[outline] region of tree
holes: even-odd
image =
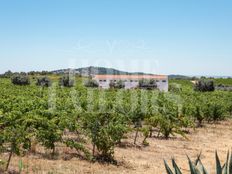
[[[98,82],[94,80],[90,79],[89,78],[86,82],[85,80],[85,85],[84,83],[85,87],[96,88],[99,86]]]
[[[52,82],[51,81],[48,77],[41,77],[37,79],[36,85],[38,86],[47,87],[51,86]]]
[[[21,75],[17,74],[13,76],[11,80],[13,84],[18,85],[29,85],[30,84],[30,80],[29,76],[25,75]]]
[[[216,90],[215,89],[214,81],[210,80],[201,80],[197,82],[196,81],[195,88],[194,87],[195,91],[205,92],[210,91],[208,92]]]
[[[68,75],[65,75],[59,79],[59,82],[60,86],[69,87],[73,87],[74,85],[74,78],[72,78],[72,77]]]
[[[11,78],[13,74],[9,69],[8,71],[7,71],[3,74],[0,76],[6,78]]]
[[[116,82],[112,81],[111,81],[109,85],[111,87],[109,88],[121,89],[125,88],[125,83],[121,80]]]

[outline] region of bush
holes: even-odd
[[[60,86],[69,87],[73,87],[74,85],[74,80],[72,77],[71,79],[69,75],[64,75],[66,76],[61,77],[59,81]]]
[[[110,82],[110,88],[120,89],[125,88],[125,83],[124,82],[120,80],[121,81],[114,82]]]
[[[155,80],[151,79],[152,80],[143,79],[139,81],[139,88],[142,89],[149,89],[147,90],[157,89],[157,85]]]
[[[181,92],[182,90],[182,89],[181,85],[176,83],[173,83],[169,85],[169,91],[172,92]]]
[[[29,85],[30,83],[30,81],[29,76],[25,75],[21,75],[17,74],[18,75],[14,75],[11,80],[13,84],[18,85]]]
[[[196,81],[195,87],[195,91],[205,92],[210,91],[208,92],[213,91],[215,90],[215,88],[214,81],[210,80],[201,80],[197,82]]]
[[[93,156],[95,156],[95,146],[100,154],[99,155],[99,156],[101,160],[105,161],[109,161],[109,162],[113,160],[114,150],[115,145],[122,139],[124,134],[126,133],[128,129],[126,123],[126,119],[122,115],[115,113],[98,113],[92,112],[94,113],[89,113],[85,115],[84,120],[84,128],[87,132],[88,135],[92,142],[93,148]]]
[[[232,86],[222,85],[224,84],[220,84],[214,88],[217,90],[226,91],[232,91]]]
[[[231,117],[232,115],[232,103],[230,103],[228,107],[228,110]]]
[[[166,139],[167,139],[171,136],[169,135],[179,134],[183,136],[184,136],[184,133],[181,128],[182,128],[183,124],[183,118],[180,118],[181,113],[180,112],[178,104],[174,102],[171,98],[163,93],[160,93],[157,99],[158,109],[158,113],[156,113],[155,120],[157,120],[159,122],[157,123],[160,130],[160,134],[161,132]]]
[[[207,107],[206,112],[207,115],[204,115],[207,117],[208,121],[212,121],[214,122],[219,121],[225,119],[224,110],[224,108],[223,103],[216,101],[212,101],[208,103],[206,109]]]
[[[85,87],[90,87],[95,88],[99,87],[99,85],[97,81],[90,79],[89,79],[85,82],[84,86],[85,84]]]
[[[40,77],[42,78],[38,78],[36,84],[38,86],[47,87],[51,86],[52,82],[51,81],[48,77]]]

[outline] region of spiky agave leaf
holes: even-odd
[[[172,164],[175,171],[175,174],[182,174],[177,164],[176,163],[174,158],[172,158]]]
[[[232,151],[230,155],[229,168],[229,174],[231,174],[232,172]]]
[[[201,161],[200,159],[199,161],[199,165],[201,169],[202,174],[208,174],[208,173]]]
[[[198,173],[204,174],[208,174],[208,173],[201,161],[200,156],[201,158],[202,150],[197,157],[197,158],[195,162],[196,169]]]
[[[200,156],[201,158],[202,150],[197,157],[196,161],[195,162],[195,166],[197,166],[200,161]]]
[[[229,151],[227,154],[227,158],[225,163],[222,167],[220,160],[218,156],[217,151],[215,152],[216,160],[216,174],[232,174],[232,151],[230,155]],[[200,158],[201,154],[199,154],[196,160],[197,161],[192,162],[188,156],[187,156],[189,163],[190,173],[193,174],[209,174],[202,163]],[[172,159],[172,164],[175,170],[175,174],[181,174],[181,172],[179,168],[174,159]],[[173,173],[170,168],[166,162],[167,161],[163,161],[165,162],[165,167],[167,171],[167,174],[173,174]]]
[[[216,152],[216,174],[222,174],[222,168],[218,155],[216,150]]]
[[[165,160],[164,159],[165,168],[167,172],[167,174],[174,174],[170,168]]]
[[[228,151],[227,156],[226,162],[222,168],[222,170],[223,174],[228,174],[228,169],[229,157],[229,153]]]
[[[196,169],[195,165],[194,164],[190,159],[188,156],[187,156],[189,164],[191,174],[199,174],[201,173],[197,170]]]

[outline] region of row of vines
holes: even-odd
[[[11,84],[10,79],[0,79],[0,152],[4,153],[8,152],[9,157],[5,165],[5,170],[9,168],[10,161],[13,155],[24,155],[27,153],[32,153],[35,144],[51,150],[51,154],[55,154],[57,145],[60,144],[64,145],[75,150],[89,160],[101,160],[114,162],[114,147],[120,144],[129,133],[134,133],[134,144],[150,145],[146,138],[159,136],[167,139],[178,134],[185,137],[188,129],[203,126],[205,122],[215,122],[226,119],[232,115],[232,93],[224,91],[208,92],[203,93],[191,91],[193,90],[164,93],[154,90],[142,90],[138,89],[132,90],[117,89],[101,90],[94,88],[86,88],[80,82],[70,88],[62,87],[55,83],[49,87],[40,87],[33,84],[26,86],[19,86]],[[138,142],[137,138],[139,133],[144,136],[143,142]]]

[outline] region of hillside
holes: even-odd
[[[135,75],[133,74],[145,75],[149,74],[150,75],[149,73],[139,72],[130,72],[118,70],[113,68],[99,67],[89,66],[91,67],[87,67],[75,69],[74,70],[76,74],[80,74],[82,76],[91,76],[99,74],[103,74],[118,75]],[[180,75],[169,75],[169,78],[172,79],[188,79],[191,77]],[[71,70],[69,69],[62,69],[58,70],[52,71],[52,73],[57,74],[62,74],[67,73]]]
[[[90,76],[98,74],[102,74],[119,75],[125,75],[142,74],[146,74],[148,73],[138,72],[128,72],[119,70],[112,68],[99,67],[89,66],[91,67],[86,67],[75,69],[74,70],[76,74],[79,74],[83,76]],[[60,69],[62,70],[58,70],[52,71],[52,73],[59,74],[61,74],[66,73],[70,71],[70,69]]]

